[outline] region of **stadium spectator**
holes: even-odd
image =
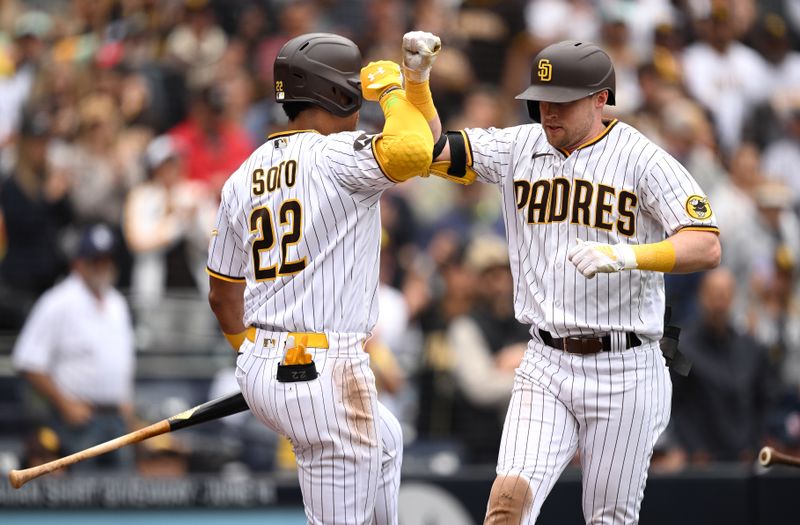
[[[757,233],[758,211],[755,201],[755,190],[763,180],[759,167],[760,158],[757,146],[745,142],[734,153],[729,164],[729,179],[709,193],[710,201],[717,216],[720,227],[720,239],[722,246],[722,265],[731,270],[740,284],[734,306],[736,319],[742,319],[747,309],[750,298],[749,280],[753,269],[752,252],[747,246]]]
[[[37,75],[41,59],[46,49],[46,38],[52,27],[52,20],[46,13],[35,11],[22,13],[15,19],[12,30],[13,40],[7,47],[0,44],[0,115],[4,116],[0,120],[0,170],[7,167],[11,161],[6,158],[7,149],[20,122],[23,108],[29,100],[30,94]],[[10,11],[14,10],[14,6],[7,6]]]
[[[800,52],[792,48],[792,45],[785,20],[775,13],[765,13],[759,22],[755,30],[755,45],[767,61],[767,65],[770,70],[770,78],[774,79],[774,83],[770,87],[774,93],[795,90],[800,86]]]
[[[716,153],[713,131],[703,111],[697,104],[686,98],[682,97],[671,100],[661,108],[660,123],[660,145],[679,161],[693,176],[700,186],[707,192],[713,192],[719,183],[726,183],[727,175]]]
[[[781,260],[776,254],[785,253],[784,260],[793,261],[800,260],[800,219],[792,208],[793,198],[790,188],[783,184],[771,181],[760,183],[755,192],[755,201],[758,208],[758,215],[759,219],[756,223],[755,237],[750,240],[750,249],[755,251],[749,256],[752,262],[752,278],[757,284],[761,276],[770,275],[776,270],[776,262]]]
[[[227,36],[216,23],[214,13],[208,0],[184,0],[184,22],[173,29],[167,38],[165,44],[166,56],[187,73],[188,85],[198,88],[209,86],[215,78],[216,67],[225,52],[228,42]]]
[[[783,137],[768,145],[762,158],[762,168],[765,176],[781,182],[791,189],[796,205],[800,200],[800,177],[797,170],[800,165],[800,90],[800,80],[792,93],[785,93],[783,97],[775,98],[775,103],[782,127]]]
[[[619,97],[615,107],[609,109],[616,114],[628,114],[639,105],[641,96],[637,76],[638,65],[640,60],[639,55],[641,51],[632,45],[631,28],[621,13],[612,12],[605,15],[601,28],[601,40],[603,48],[609,55],[614,64],[616,81],[616,93]]]
[[[729,7],[717,4],[705,19],[700,20],[698,29],[702,39],[686,48],[683,56],[684,78],[689,94],[711,112],[719,141],[723,151],[730,153],[738,146],[748,108],[766,99],[769,93],[768,87],[773,81],[765,61],[756,51],[735,39],[735,29]]]
[[[55,429],[66,453],[72,453],[128,432],[133,415],[133,384],[134,364],[133,329],[125,300],[113,287],[115,270],[112,256],[115,244],[112,232],[106,225],[92,225],[82,232],[72,263],[72,272],[68,278],[44,294],[34,307],[14,347],[13,365],[47,401],[52,409],[51,427]],[[132,449],[123,448],[111,453],[78,463],[72,468],[76,470],[114,469],[123,471],[133,466]]]
[[[239,123],[227,121],[224,114],[225,108],[221,90],[216,87],[208,87],[193,92],[191,96],[190,112],[187,119],[168,132],[184,156],[186,178],[204,183],[212,194],[217,194],[225,181],[251,153],[252,146],[246,132]]]
[[[136,457],[136,473],[140,476],[146,478],[184,478],[189,471],[190,450],[179,438],[169,434],[163,434],[146,440],[138,445]]]
[[[447,333],[449,324],[452,320],[469,312],[474,298],[475,278],[463,263],[465,244],[454,232],[443,229],[437,233],[431,241],[428,252],[433,265],[428,286],[430,290],[430,300],[418,317],[423,337],[422,364],[416,379],[419,399],[419,408],[417,416],[417,431],[421,437],[431,439],[452,438],[453,400],[453,366],[457,355],[448,343]]]
[[[78,223],[104,222],[118,229],[120,224],[125,195],[134,182],[139,171],[137,166],[125,162],[125,157],[120,155],[119,138],[122,123],[117,104],[110,95],[102,93],[92,93],[80,101],[78,109],[79,127],[78,134],[65,165],[70,173],[70,200]]]
[[[731,316],[736,284],[733,274],[728,269],[720,268],[704,274],[698,293],[701,314],[681,333],[681,349],[693,363],[690,375],[685,378],[673,376],[674,389],[672,419],[672,428],[679,443],[685,450],[691,463],[699,464],[720,461],[748,461],[754,458],[764,434],[768,404],[769,372],[766,350],[750,336],[737,330],[733,325]]]
[[[527,326],[518,322],[514,315],[513,286],[508,257],[508,248],[504,240],[493,236],[484,236],[473,239],[468,248],[465,261],[481,284],[476,288],[474,305],[470,312],[453,320],[448,329],[448,342],[453,354],[453,370],[457,389],[453,431],[465,446],[469,462],[490,464],[495,461],[498,454],[504,419],[514,382],[514,372],[521,362],[530,336]]]
[[[50,136],[51,118],[46,110],[36,107],[26,112],[20,129],[17,147],[17,162],[10,175],[0,179],[0,212],[3,218],[7,243],[5,256],[0,262],[0,327],[7,330],[19,330],[30,308],[39,295],[54,284],[57,278],[66,272],[67,262],[59,247],[60,232],[70,220],[70,208],[67,198],[67,182],[47,163],[47,153]]]
[[[768,433],[775,446],[795,452],[800,449],[800,299],[797,286],[797,262],[787,250],[779,250],[776,254],[775,269],[764,281],[758,297],[753,303],[750,315],[751,328],[756,339],[767,348],[770,360],[774,367],[776,377],[773,382],[777,406],[768,412]]]
[[[128,193],[125,209],[124,233],[126,241],[134,257],[131,291],[139,305],[152,308],[162,299],[166,290],[184,289],[205,290],[207,279],[204,272],[205,258],[202,252],[206,247],[215,216],[215,204],[203,185],[183,179],[181,155],[172,138],[166,134],[151,141],[145,152],[144,162],[150,179],[135,187]]]

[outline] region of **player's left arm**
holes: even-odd
[[[401,182],[420,175],[427,175],[433,153],[433,137],[427,121],[420,111],[408,100],[406,92],[401,85],[400,65],[390,61],[381,61],[368,64],[361,70],[362,94],[366,100],[378,101],[385,116],[385,123],[381,134],[373,138],[373,152],[383,173],[393,182]]]
[[[672,232],[665,240],[654,243],[637,244],[621,243],[613,244],[579,241],[568,250],[568,258],[585,277],[592,278],[598,273],[611,273],[634,269],[667,273],[686,273],[711,269],[719,265],[721,257],[721,247],[718,236],[719,232],[710,203],[690,174],[676,161],[665,154],[642,179],[639,189],[640,213],[646,213],[658,220],[667,232]]]
[[[227,201],[233,199],[230,180],[223,189],[214,230],[212,232],[208,250],[207,269],[210,289],[208,296],[209,305],[215,315],[226,338],[234,350],[238,350],[247,335],[247,328],[244,324],[244,293],[246,286],[244,274],[246,267],[246,254],[243,248],[243,242],[230,215]]]
[[[670,247],[668,246],[663,261],[658,260],[661,258],[657,250],[653,252],[647,248],[648,244],[640,245],[633,247],[633,252],[637,259],[637,268],[643,269],[663,264],[666,272],[671,273],[688,273],[712,269],[719,265],[721,257],[721,247],[718,234],[712,231],[690,230],[681,230],[662,242],[668,243],[675,256],[669,255]],[[671,265],[671,269],[665,269]]]
[[[208,296],[209,305],[215,315],[226,338],[234,349],[238,350],[245,338],[247,329],[243,322],[244,314],[244,303],[243,299],[246,283],[226,281],[210,275],[209,280],[210,290]]]
[[[660,242],[636,245],[623,243],[613,244],[579,241],[568,252],[568,258],[585,277],[592,278],[598,273],[612,273],[634,269],[667,273],[688,273],[711,269],[719,265],[721,256],[721,247],[717,233],[712,231],[682,230]]]

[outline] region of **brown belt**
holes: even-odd
[[[599,337],[591,337],[577,336],[562,338],[553,338],[551,334],[545,330],[539,329],[538,332],[544,344],[551,347],[570,353],[577,354],[593,354],[601,352],[608,352],[612,350],[612,343],[610,334]],[[642,342],[635,333],[625,333],[626,349],[640,346]]]

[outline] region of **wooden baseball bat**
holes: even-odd
[[[38,477],[81,461],[107,453],[131,444],[137,443],[152,437],[244,411],[249,409],[240,391],[220,397],[143,428],[53,461],[22,470],[12,470],[8,476],[12,486],[17,489],[29,481]]]
[[[761,449],[759,456],[759,461],[762,466],[767,467],[777,464],[787,465],[796,467],[800,467],[800,457],[793,456],[776,451],[773,447],[766,446]]]

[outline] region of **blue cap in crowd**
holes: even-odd
[[[106,224],[98,224],[87,227],[82,231],[76,252],[75,257],[81,259],[97,259],[112,255],[115,248],[115,239],[112,231]]]

